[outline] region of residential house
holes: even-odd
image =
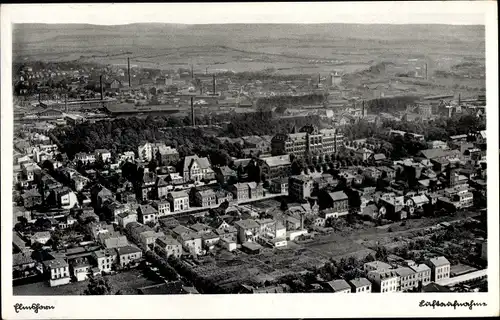
[[[208,250],[212,250],[215,246],[221,239],[219,235],[212,231],[210,231],[210,232],[202,234],[202,241],[203,247],[207,249]]]
[[[151,206],[157,210],[157,215],[158,219],[165,216],[170,215],[171,212],[170,207],[170,203],[167,201],[155,201],[151,203]]]
[[[417,273],[412,269],[408,267],[399,267],[394,270],[394,271],[398,276],[399,274],[399,291],[405,292],[412,291],[418,288],[418,280]]]
[[[231,191],[235,200],[240,201],[248,200],[250,197],[249,187],[248,183],[237,183],[229,187],[229,191]]]
[[[216,201],[217,205],[219,205],[226,201],[229,203],[233,202],[234,198],[232,193],[223,189],[218,189],[216,190],[215,191]]]
[[[105,163],[111,160],[111,152],[105,149],[96,149],[94,153],[95,153],[95,159],[97,159]]]
[[[372,156],[373,153],[374,152],[366,148],[360,148],[354,151],[354,153],[355,157],[361,161],[368,161],[371,156]]]
[[[437,282],[438,282],[444,279],[448,279],[450,276],[450,263],[445,257],[441,256],[433,258],[432,258],[427,261],[426,262],[427,266],[429,266],[431,270],[431,277],[432,281]]]
[[[215,176],[218,183],[222,185],[228,185],[236,181],[237,181],[237,175],[236,171],[232,169],[227,166],[223,166],[221,167],[216,167],[214,170]]]
[[[338,191],[334,192],[327,192],[324,198],[324,207],[329,209],[334,213],[335,217],[343,216],[349,213],[349,207],[348,196],[342,191]]]
[[[178,162],[179,158],[179,154],[177,150],[176,149],[169,146],[162,145],[158,145],[158,149],[156,153],[156,158],[159,164],[164,165],[174,164]]]
[[[122,229],[126,228],[127,224],[131,222],[137,222],[138,218],[136,213],[132,212],[124,212],[117,215],[116,218],[118,224]]]
[[[76,279],[77,282],[84,281],[87,279],[89,274],[92,267],[90,263],[89,263],[87,259],[74,259],[70,264],[70,271]]]
[[[192,156],[186,156],[184,160],[183,171],[183,176],[185,181],[192,181],[211,180],[215,179],[215,174],[211,167],[209,160],[205,157],[201,158],[196,155]]]
[[[156,249],[162,258],[168,259],[171,255],[177,258],[181,257],[182,253],[182,247],[181,243],[180,243],[173,238],[169,236],[165,236],[167,237],[161,237],[156,239],[155,246]]]
[[[260,166],[262,174],[263,174],[269,179],[273,179],[283,177],[288,177],[290,173],[291,167],[291,161],[289,155],[279,155],[281,156],[276,156],[258,159],[257,161],[257,165]]]
[[[393,269],[392,266],[384,262],[380,261],[372,261],[364,264],[364,272],[367,273],[371,271],[376,270],[385,271]]]
[[[147,205],[139,205],[138,209],[137,210],[139,220],[142,224],[146,224],[151,223],[156,224],[156,223],[158,219],[158,211],[150,205],[146,204]]]
[[[263,188],[262,184],[254,182],[249,182],[248,185],[248,187],[250,199],[257,199],[263,197]]]
[[[40,232],[36,232],[30,237],[30,241],[31,245],[36,244],[34,243],[39,243],[43,245],[44,245],[50,240],[51,236],[49,231],[38,231]]]
[[[172,234],[174,238],[178,240],[182,245],[184,249],[191,254],[196,255],[200,255],[202,252],[202,240],[201,236],[192,230],[186,227],[179,225],[172,230]]]
[[[189,196],[187,192],[182,190],[183,191],[173,191],[168,194],[167,200],[169,201],[172,212],[176,212],[185,210],[189,209]]]
[[[351,292],[354,293],[371,293],[372,291],[372,286],[371,282],[367,279],[363,277],[359,278],[356,278],[349,281],[349,284],[351,288]]]
[[[63,259],[54,259],[52,260],[47,260],[43,262],[44,274],[46,274],[49,281],[49,284],[51,287],[63,285],[70,283],[71,278],[70,277],[69,266],[67,262]]]
[[[424,286],[430,283],[431,279],[431,269],[425,264],[418,264],[418,266],[415,262],[411,261],[408,265],[408,267],[415,271],[417,281],[423,286]]]
[[[42,204],[42,195],[35,189],[29,189],[22,194],[23,204],[24,208],[30,209]]]
[[[287,178],[278,178],[272,180],[270,186],[270,191],[274,193],[288,194],[289,190],[289,179]]]
[[[388,270],[372,270],[367,273],[367,278],[371,281],[373,285],[373,289],[375,292],[386,293],[391,293],[399,291],[399,276],[396,272]]]
[[[333,280],[326,283],[326,285],[327,289],[334,293],[351,293],[351,287],[348,282],[342,279],[336,279],[338,280]]]
[[[113,232],[115,231],[112,232],[102,233],[98,235],[99,242],[104,246],[104,248],[110,249],[129,245],[127,237],[118,232]]]
[[[213,189],[209,188],[199,188],[195,191],[194,196],[194,202],[196,206],[203,207],[211,207],[217,204],[216,197],[216,195]]]
[[[101,272],[108,272],[112,271],[114,263],[115,264],[117,260],[117,258],[116,251],[112,249],[105,249],[101,250],[93,251],[92,256],[95,260],[98,268]]]
[[[75,154],[74,160],[77,162],[79,161],[84,164],[91,164],[95,162],[96,161],[96,157],[95,154],[92,154],[80,152],[80,153]]]
[[[305,200],[310,197],[313,190],[313,179],[307,176],[298,175],[289,177],[288,189],[289,187],[289,196],[293,199],[301,201],[301,200]]]
[[[154,172],[144,172],[142,181],[139,186],[138,195],[139,198],[143,201],[153,199],[155,196],[157,176]]]
[[[168,195],[168,194],[173,188],[173,187],[168,180],[167,182],[169,176],[167,175],[158,175],[157,184],[156,182],[157,195],[157,199],[165,199]]]
[[[251,219],[246,219],[248,220],[241,220],[234,223],[235,228],[236,226],[237,232],[237,238],[239,243],[252,242],[254,242],[260,231],[260,226],[256,221]]]
[[[136,247],[130,245],[128,246],[120,247],[115,249],[117,253],[117,261],[120,267],[124,268],[124,267],[132,265],[138,262],[142,257],[142,250]]]

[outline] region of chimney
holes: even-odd
[[[301,230],[305,229],[304,228],[304,216],[305,215],[301,214],[300,227]]]
[[[213,95],[216,95],[216,77],[214,73],[213,76]]]
[[[461,103],[461,95],[459,92],[458,99],[458,104],[460,107]]]
[[[100,75],[100,92],[101,100],[105,99],[104,98],[103,84],[102,81],[102,75]]]
[[[128,73],[128,79],[129,87],[131,87],[131,80],[130,65],[130,58],[127,58],[127,62],[128,68],[127,67]]]
[[[191,97],[191,121],[193,128],[195,125],[195,118],[194,101],[194,97]]]
[[[363,99],[362,104],[362,117],[365,117],[365,102]]]
[[[428,65],[429,64],[425,63],[425,78],[427,81],[428,77]]]
[[[192,64],[191,65],[191,76],[193,80],[194,78],[194,68]]]

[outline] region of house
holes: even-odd
[[[374,162],[378,164],[381,163],[382,163],[387,159],[385,155],[386,154],[380,153],[376,153],[378,154],[373,154],[370,158],[371,160],[372,158]]]
[[[227,166],[221,166],[223,167],[218,167],[214,169],[215,177],[218,183],[222,185],[227,185],[232,183],[236,181],[237,179],[237,175],[236,171],[232,169]]]
[[[74,160],[77,162],[80,162],[84,164],[91,164],[95,162],[96,160],[95,154],[92,154],[80,152],[80,153],[75,154]]]
[[[388,270],[371,270],[367,274],[368,279],[372,282],[374,291],[382,293],[391,293],[399,291],[399,276],[396,272]]]
[[[215,193],[217,205],[219,205],[226,201],[229,203],[233,202],[234,198],[232,193],[227,191],[223,189],[217,189],[219,190],[215,190]]]
[[[435,282],[439,282],[440,280],[447,279],[450,277],[450,263],[445,257],[441,256],[433,258],[432,258],[425,262],[427,266],[431,269],[431,280]]]
[[[123,235],[118,232],[108,232],[106,233],[102,233],[98,235],[99,242],[104,246],[104,248],[110,249],[129,245],[127,238]]]
[[[84,259],[76,259],[70,262],[70,271],[76,279],[77,282],[84,281],[88,279],[88,276],[92,267],[88,260]]]
[[[63,259],[54,259],[52,260],[47,260],[43,262],[44,272],[48,279],[51,287],[63,285],[70,283],[71,278],[70,277],[69,266],[67,262]]]
[[[342,191],[338,191],[334,192],[328,192],[324,198],[325,208],[331,209],[335,216],[336,217],[345,215],[349,213],[349,209],[348,196]]]
[[[248,183],[237,183],[229,187],[229,191],[233,194],[233,198],[237,200],[238,201],[247,200],[250,198],[250,194],[249,187]]]
[[[328,282],[327,281],[325,285],[328,290],[334,293],[351,293],[351,287],[348,282],[342,279],[337,279],[339,280],[333,280]]]
[[[249,182],[248,185],[249,195],[250,199],[257,199],[263,197],[263,188],[262,184],[254,182]]]
[[[112,218],[116,221],[118,215],[129,211],[129,206],[125,204],[123,204],[115,200],[110,200],[105,204],[103,210],[108,213],[108,217]]]
[[[29,253],[21,252],[19,253],[15,253],[12,255],[13,259],[13,279],[26,277],[30,275],[37,264],[35,260],[31,256]]]
[[[185,157],[183,165],[183,177],[185,181],[192,181],[211,180],[215,179],[215,174],[211,167],[209,160],[205,157],[201,158],[196,155],[190,156]]]
[[[138,193],[138,198],[142,200],[143,201],[148,200],[154,198],[156,189],[157,175],[153,172],[144,172],[143,176],[142,181],[139,186]]]
[[[118,263],[122,268],[134,264],[142,258],[142,250],[136,247],[130,245],[128,246],[120,247],[115,249],[117,254],[117,261]]]
[[[183,190],[181,191],[173,191],[168,194],[167,200],[169,201],[171,210],[175,212],[181,211],[189,209],[189,196],[187,192]]]
[[[313,179],[307,176],[298,175],[289,177],[288,187],[289,191],[289,196],[293,199],[301,201],[301,200],[305,200],[310,197],[313,190]]]
[[[220,240],[221,239],[219,235],[212,231],[208,231],[210,232],[204,233],[202,235],[202,243],[205,248],[209,250],[213,249],[214,247]]]
[[[177,241],[173,238],[169,236],[165,236],[167,237],[161,237],[156,239],[155,246],[156,249],[162,258],[168,259],[171,256],[178,258],[182,255],[182,245]]]
[[[212,228],[209,226],[201,223],[197,223],[195,224],[190,226],[190,229],[194,230],[197,233],[201,235],[206,234],[212,232]]]
[[[161,201],[155,201],[151,203],[151,206],[157,210],[157,215],[158,219],[165,216],[170,215],[171,212],[170,207],[170,203],[167,201],[163,201],[159,200]]]
[[[287,178],[276,178],[278,179],[273,179],[270,184],[270,191],[274,193],[288,194],[289,190],[289,179]]]
[[[360,148],[354,151],[354,153],[355,157],[361,161],[368,161],[371,156],[372,156],[373,153],[374,152],[366,148]]]
[[[144,224],[151,223],[156,224],[158,217],[158,211],[150,205],[146,204],[147,205],[140,205],[137,209],[138,217],[140,222]]]
[[[436,293],[441,292],[445,292],[449,293],[452,292],[448,287],[442,286],[436,283],[432,282],[422,287],[422,292]]]
[[[417,273],[412,269],[408,267],[401,267],[394,269],[394,271],[398,276],[399,274],[399,291],[405,292],[412,291],[418,288],[418,284],[419,282],[417,277]]]
[[[254,242],[260,230],[260,224],[258,224],[255,220],[251,219],[247,219],[245,220],[241,220],[234,223],[235,228],[236,226],[237,232],[237,238],[240,244],[241,243],[250,242]]]
[[[438,149],[445,150],[449,149],[449,148],[446,142],[437,140],[435,140],[427,143],[428,148],[431,149]]]
[[[22,194],[23,204],[23,205],[26,209],[30,209],[42,204],[42,195],[35,189],[29,189]]]
[[[43,245],[44,245],[50,240],[51,236],[49,231],[44,231],[40,232],[35,232],[30,238],[31,245],[36,244],[34,243],[39,243]]]
[[[179,225],[172,230],[173,237],[177,239],[182,245],[185,250],[191,254],[196,255],[200,255],[202,252],[202,240],[201,236],[192,230],[186,227]]]
[[[124,212],[122,213],[117,215],[116,218],[118,224],[122,229],[126,228],[127,224],[133,222],[137,222],[138,218],[136,213],[130,212]]]
[[[105,149],[97,149],[94,151],[95,155],[95,159],[97,159],[105,163],[111,160],[111,152]]]
[[[194,196],[194,204],[200,207],[209,207],[213,206],[217,204],[216,195],[213,189],[209,188],[199,188],[195,191]]]
[[[431,270],[428,266],[424,264],[420,264],[418,265],[413,262],[408,265],[414,272],[415,270],[417,281],[423,286],[424,286],[430,283],[431,279]]]
[[[99,222],[92,222],[86,225],[87,232],[88,232],[93,240],[98,240],[98,238],[99,234],[104,233],[113,232],[114,230],[113,226],[103,221]]]
[[[363,277],[359,278],[357,278],[353,279],[348,282],[350,286],[352,294],[353,293],[371,293],[372,291],[372,286],[371,282],[367,279]]]
[[[164,145],[160,144],[157,148],[156,157],[157,160],[160,165],[165,165],[174,164],[178,162],[179,158],[179,154],[177,150],[176,149],[169,146]]]
[[[261,158],[257,160],[257,164],[261,169],[262,174],[264,174],[268,179],[272,179],[281,177],[285,177],[289,176],[291,168],[291,161],[289,155],[281,155],[279,156],[275,156],[271,157]]]
[[[97,266],[101,273],[102,272],[109,272],[112,270],[113,266],[116,262],[117,258],[116,251],[112,249],[105,249],[101,250],[93,251],[92,256],[96,262]]]
[[[367,273],[374,270],[384,271],[391,270],[392,268],[392,266],[384,262],[380,261],[372,261],[364,264],[364,272]]]

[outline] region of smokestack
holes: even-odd
[[[213,95],[216,95],[216,77],[214,73],[213,76]]]
[[[131,80],[130,65],[130,58],[127,58],[128,70],[128,77],[129,87],[131,87]]]
[[[105,99],[104,98],[104,93],[103,88],[102,77],[104,76],[100,75],[100,92],[101,100]]]
[[[428,80],[428,65],[429,64],[425,63],[425,79]]]
[[[194,101],[194,97],[191,97],[191,119],[192,125],[194,128],[195,124],[195,118]]]
[[[365,117],[365,102],[363,99],[362,104],[362,117]]]
[[[458,99],[458,104],[460,107],[461,103],[461,95],[459,92]]]
[[[194,78],[194,69],[192,63],[191,65],[191,74],[193,80]]]

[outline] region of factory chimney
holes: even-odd
[[[128,68],[127,66],[128,74],[128,79],[129,87],[131,87],[131,79],[130,64],[130,58],[127,58],[127,62]]]
[[[102,77],[104,76],[100,75],[100,96],[102,101],[104,98],[104,93],[103,88]]]
[[[213,76],[213,95],[216,95],[216,77],[214,73]]]
[[[428,80],[428,65],[429,64],[425,63],[425,79]]]
[[[362,104],[362,117],[365,117],[365,102],[363,99]]]
[[[458,104],[460,107],[461,103],[461,95],[459,92],[458,99]]]
[[[191,121],[193,128],[195,125],[195,118],[194,101],[194,97],[191,97]]]
[[[194,78],[194,68],[192,64],[191,65],[191,76],[193,80]]]

